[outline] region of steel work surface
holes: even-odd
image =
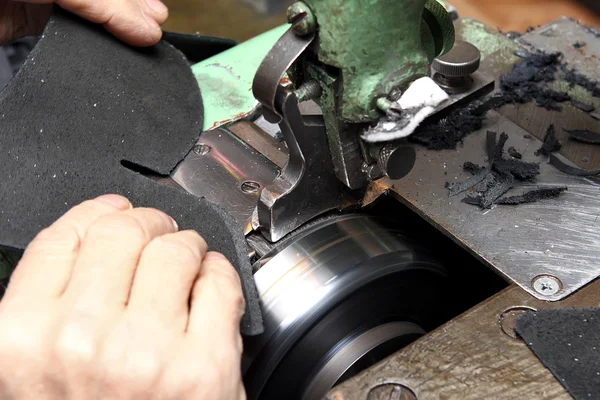
[[[390,182],[398,199],[416,211],[449,236],[524,289],[539,299],[554,301],[559,300],[572,293],[600,275],[600,185],[589,179],[565,175],[546,162],[546,158],[534,156],[534,152],[541,146],[541,142],[498,113],[490,112],[482,130],[467,137],[457,150],[433,151],[419,147],[415,166],[409,175],[402,180]],[[468,192],[450,198],[445,187],[445,182],[459,182],[467,179],[471,176],[461,169],[466,160],[486,166],[486,134],[488,130],[506,133],[510,136],[505,148],[514,147],[523,154],[523,160],[541,162],[540,175],[535,183],[516,182],[515,187],[506,195],[514,195],[543,186],[557,187],[566,186],[570,189],[556,199],[515,206],[496,206],[486,211],[460,201]],[[561,280],[562,288],[557,294],[546,296],[535,292],[532,286],[533,279],[541,275],[551,275]]]
[[[600,130],[600,122],[565,102],[562,112],[551,112],[531,104],[505,106],[497,112],[490,112],[482,130],[468,137],[461,148],[451,151],[431,151],[418,146],[417,163],[412,172],[402,180],[394,182],[382,180],[377,183],[378,189],[394,184],[393,194],[483,261],[539,299],[554,301],[564,298],[600,275],[600,265],[597,261],[600,254],[600,187],[589,179],[567,176],[546,163],[546,159],[533,154],[539,147],[548,126],[554,123],[558,138],[564,143],[561,154],[582,168],[591,169],[599,167],[600,153],[596,146],[569,141],[563,128]],[[523,154],[526,161],[542,162],[541,174],[535,183],[527,185],[519,184],[507,195],[519,194],[540,186],[568,186],[569,190],[557,199],[516,206],[499,206],[491,210],[482,210],[460,202],[466,194],[450,198],[444,186],[446,182],[459,182],[470,176],[462,170],[462,163],[469,161],[486,165],[485,134],[486,130],[509,133],[510,138],[504,149],[514,147]],[[598,45],[599,41],[585,28],[567,19],[563,19],[521,37],[519,41],[550,51],[562,50],[566,62],[595,80],[600,80]],[[517,45],[498,32],[472,20],[462,20],[457,23],[457,36],[472,41],[483,47],[482,72],[498,76],[511,70],[513,63],[519,60],[512,54]],[[542,296],[532,289],[532,280],[538,275],[552,275],[562,280],[562,290],[552,296]],[[600,106],[600,99],[594,98],[585,90],[568,88],[564,82],[556,81],[556,89],[568,90],[574,99]],[[583,52],[569,46],[579,40],[587,42]],[[524,139],[527,134],[533,134],[534,138]],[[539,34],[552,31],[552,36]]]

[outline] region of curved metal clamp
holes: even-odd
[[[276,108],[276,98],[277,92],[280,86],[280,81],[284,75],[310,45],[314,40],[317,34],[313,33],[304,36],[300,36],[293,30],[307,17],[306,13],[297,18],[291,28],[280,38],[269,52],[259,67],[254,78],[252,89],[255,97],[264,107],[263,113],[266,120],[272,123],[279,123],[282,119],[282,112]]]

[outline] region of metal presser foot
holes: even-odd
[[[270,242],[275,242],[321,213],[335,208],[339,205],[341,196],[341,184],[334,174],[326,133],[325,122],[322,116],[301,116],[297,95],[280,85],[281,78],[295,61],[313,42],[315,35],[301,36],[295,34],[293,25],[282,37],[267,56],[257,72],[253,86],[254,95],[263,105],[265,118],[273,123],[279,122],[282,134],[289,151],[289,161],[275,181],[263,190],[257,205],[258,218],[262,233]],[[301,16],[296,24],[301,23]]]

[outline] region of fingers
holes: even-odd
[[[172,368],[167,369],[161,376],[161,385],[167,392],[174,393],[176,397],[188,396],[195,398],[244,399],[245,395],[241,374],[241,359],[243,348],[239,327],[244,308],[244,300],[238,274],[226,258],[218,253],[210,252],[203,258],[199,276],[192,289],[191,306],[188,325],[180,350],[175,352]],[[202,359],[205,365],[210,365],[210,368],[202,371],[201,376],[196,373],[197,369],[189,368],[189,364],[195,364]]]
[[[28,3],[55,3],[66,10],[97,24],[101,24],[118,38],[134,46],[150,46],[155,44],[160,40],[162,33],[160,26],[165,23],[168,17],[168,8],[159,0],[31,0],[17,0]]]
[[[210,251],[205,257],[202,264],[199,277],[194,286],[192,293],[191,307],[187,331],[189,338],[193,340],[198,337],[213,343],[231,347],[232,343],[241,352],[241,340],[239,334],[239,324],[245,308],[245,304],[239,276],[230,263],[223,255]]]
[[[101,217],[91,224],[81,245],[80,252],[74,267],[72,277],[64,294],[67,302],[71,302],[88,314],[95,315],[107,314],[124,307],[128,299],[131,285],[141,253],[145,246],[156,237],[175,232],[177,228],[176,223],[169,216],[158,210],[143,208],[137,208]]]
[[[193,231],[185,231],[162,236],[155,239],[147,245],[141,256],[132,288],[128,306],[129,311],[151,316],[164,325],[183,333],[188,321],[190,293],[200,271],[202,261],[207,251],[207,244],[199,234]]]
[[[72,269],[78,254],[80,245],[90,225],[99,218],[106,215],[131,208],[131,203],[125,198],[115,195],[106,195],[93,200],[86,201],[70,210],[49,227],[43,231],[30,243],[12,277],[6,297],[17,296],[24,298],[32,298],[41,299],[60,296],[64,290],[71,276]]]
[[[56,3],[63,8],[95,23],[104,25],[106,29],[120,39],[134,46],[149,46],[158,42],[162,35],[160,24],[164,23],[168,16],[167,8],[158,0],[147,1],[141,0],[106,0],[102,1],[84,0],[57,0]]]

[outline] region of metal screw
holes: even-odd
[[[289,23],[294,25],[293,28],[295,33],[300,36],[304,36],[315,32],[317,28],[317,23],[316,18],[309,6],[303,2],[297,2],[290,6],[287,11],[287,18]]]
[[[209,145],[203,144],[198,144],[193,147],[193,151],[195,154],[202,155],[206,155],[211,152],[211,148]]]
[[[388,99],[394,102],[400,100],[402,96],[403,92],[400,88],[396,87],[397,88],[392,89],[388,95]]]
[[[539,294],[546,296],[552,296],[558,293],[562,288],[562,282],[557,278],[553,276],[549,275],[542,275],[533,279],[532,285],[535,291]]]
[[[301,102],[309,100],[313,100],[321,95],[322,89],[320,85],[317,81],[309,81],[304,83],[297,89],[295,93],[299,101]]]
[[[385,384],[377,386],[370,391],[367,396],[367,400],[417,400],[417,397],[413,391],[407,387],[400,384],[392,383],[390,384]]]
[[[369,180],[373,181],[378,179],[384,176],[384,173],[381,168],[378,164],[374,164],[368,165],[367,163],[363,163],[362,168],[361,167],[362,172],[368,176]]]
[[[392,104],[392,101],[385,97],[381,97],[377,99],[376,103],[378,108],[385,113],[388,111]]]
[[[381,97],[376,100],[377,107],[391,119],[396,120],[400,118],[402,114],[402,111],[398,103],[394,101],[394,102],[385,97]]]
[[[256,182],[252,181],[244,181],[241,186],[241,190],[245,193],[256,193],[260,188],[260,184]]]

